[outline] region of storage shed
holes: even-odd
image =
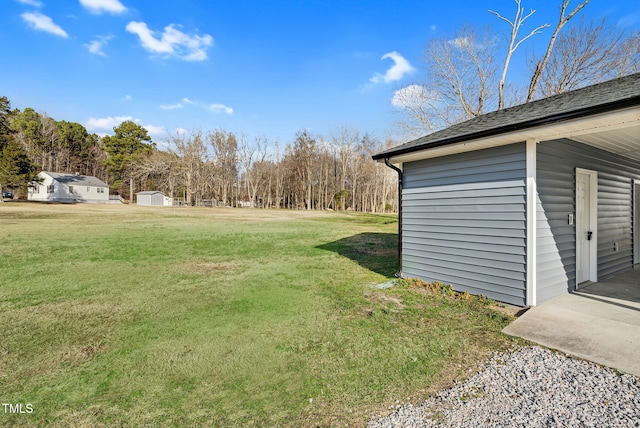
[[[158,191],[143,191],[136,193],[137,205],[148,206],[172,206],[172,198],[166,197],[162,192]]]
[[[640,262],[640,74],[634,74],[545,99],[486,114],[377,154],[373,158],[397,170],[400,176],[400,276],[450,283],[456,290],[485,295],[500,301],[522,306],[537,304],[590,283],[611,277],[631,269]]]

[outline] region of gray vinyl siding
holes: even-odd
[[[568,225],[568,214],[575,214],[575,168],[582,168],[598,172],[598,279],[602,280],[632,268],[633,262],[632,233],[632,184],[634,178],[640,178],[640,165],[617,155],[569,140],[545,141],[537,145],[537,187],[539,200],[537,208],[537,291],[539,303],[574,289],[576,278],[576,246],[575,225]],[[618,243],[618,251],[614,251],[614,243]]]
[[[404,175],[402,199],[403,207],[403,264],[402,269],[404,277],[415,277],[428,281],[439,281],[452,284],[456,290],[485,295],[497,300],[521,306],[525,305],[526,261],[526,163],[524,142],[500,147],[412,162],[404,164]]]

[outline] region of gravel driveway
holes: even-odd
[[[368,428],[387,427],[599,427],[640,427],[640,379],[634,376],[620,373],[584,360],[578,359],[535,346],[519,348],[509,352],[494,355],[484,369],[456,387],[442,391],[419,406],[406,405],[398,408],[391,415],[369,422]]]

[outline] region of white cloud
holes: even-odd
[[[89,51],[91,53],[102,56],[106,56],[102,50],[102,42],[98,40],[94,40],[89,43],[84,45]]]
[[[69,36],[61,27],[54,23],[51,18],[39,12],[26,12],[21,15],[22,19],[34,28],[34,29],[43,31],[59,36],[66,38]]]
[[[177,104],[161,105],[160,104],[160,108],[166,110],[170,110],[183,108],[183,105],[179,103],[175,103]]]
[[[178,127],[179,128],[175,128],[175,133],[178,134],[187,134],[188,131],[186,129]]]
[[[410,85],[394,92],[394,96],[392,97],[391,104],[396,107],[403,108],[409,108],[421,106],[428,102],[436,101],[438,98],[436,93],[428,91],[424,86],[413,84],[415,85]]]
[[[394,60],[394,65],[390,68],[387,71],[384,75],[377,73],[370,79],[370,82],[375,83],[379,83],[383,82],[388,83],[401,80],[405,75],[414,71],[414,69],[406,59],[396,51],[393,51],[382,56],[381,60],[388,58]]]
[[[107,130],[112,131],[114,127],[119,126],[122,122],[132,120],[132,116],[119,116],[113,117],[109,116],[104,118],[96,118],[90,117],[87,121],[85,125],[86,129],[90,132],[95,132],[99,130]]]
[[[138,35],[143,48],[152,53],[167,56],[174,56],[187,61],[201,61],[207,59],[206,49],[213,44],[213,38],[207,34],[203,36],[195,35],[191,35],[184,33],[171,24],[165,27],[163,32],[158,36],[157,33],[149,29],[146,23],[132,21],[127,24],[126,29],[130,33]]]
[[[234,110],[233,108],[221,103],[211,103],[207,104],[199,101],[194,101],[186,97],[181,100],[186,104],[192,105],[207,109],[213,112],[218,113],[225,113],[229,115],[233,114]],[[182,104],[178,103],[173,105],[164,105],[160,107],[164,109],[183,108]]]
[[[146,129],[151,136],[160,136],[167,133],[165,127],[148,124],[144,124],[140,119],[133,119],[132,116],[115,116],[117,117],[107,116],[109,117],[99,118],[90,117],[85,124],[85,128],[90,132],[94,132],[101,136],[110,135],[115,127],[119,126],[123,121],[132,121]],[[108,133],[100,132],[98,131],[109,131]]]
[[[162,126],[157,126],[149,124],[144,125],[144,124],[140,126],[142,126],[146,129],[151,136],[160,136],[166,134],[166,129]]]
[[[22,4],[39,8],[43,6],[43,4],[41,1],[37,0],[18,0],[18,2]]]
[[[129,101],[132,100],[132,96],[130,95],[125,95],[124,99],[125,101]]]
[[[106,56],[102,49],[108,42],[113,36],[100,36],[95,39],[89,43],[84,45],[89,51],[91,53],[102,56]]]
[[[430,31],[432,32],[436,32],[437,30],[437,25],[433,24],[430,27]]]
[[[105,12],[116,14],[122,13],[128,9],[118,0],[79,0],[80,4],[91,12],[98,14]]]
[[[209,104],[209,109],[217,113],[219,113],[223,112],[229,115],[233,113],[234,109],[223,104]]]

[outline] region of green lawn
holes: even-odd
[[[0,411],[1,426],[296,426],[361,425],[374,415],[385,413],[396,401],[417,400],[475,369],[477,362],[512,343],[499,330],[511,319],[483,300],[451,296],[404,284],[383,291],[371,287],[390,278],[396,270],[397,218],[386,215],[223,209],[187,209],[7,203],[0,205],[0,388],[0,402],[33,406],[33,413],[15,414]]]

